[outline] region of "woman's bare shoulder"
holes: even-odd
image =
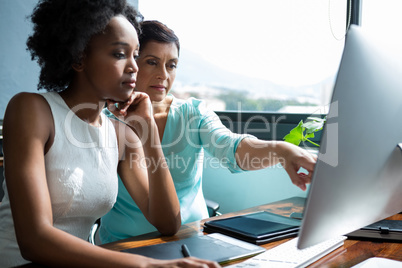
[[[9,102],[7,106],[7,110],[10,109],[22,109],[26,108],[31,109],[37,106],[38,105],[42,106],[47,104],[47,102],[43,96],[37,93],[25,92],[20,92],[13,96]]]
[[[35,130],[39,130],[44,134],[43,130],[48,133],[52,132],[53,126],[53,119],[49,105],[42,95],[35,93],[21,92],[12,97],[7,106],[4,118],[3,124],[5,132],[8,128],[21,133],[29,131],[31,133],[35,132]]]

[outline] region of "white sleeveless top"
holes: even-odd
[[[110,120],[102,112],[101,116],[102,122],[102,127],[93,127],[79,118],[68,107],[58,93],[48,92],[41,95],[46,99],[50,106],[53,115],[55,130],[55,135],[53,144],[45,156],[46,175],[51,199],[53,215],[53,225],[57,228],[83,239],[87,240],[92,224],[111,209],[116,200],[118,187],[117,178],[118,152],[117,140],[115,130]],[[5,195],[0,206],[0,267],[7,267],[27,263],[21,256],[16,239],[7,190],[4,181],[3,186]],[[84,104],[73,109],[92,108]],[[5,160],[5,169],[8,167]]]

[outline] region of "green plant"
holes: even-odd
[[[302,142],[306,142],[305,141],[309,142],[314,145],[319,147],[320,146],[316,143],[310,140],[310,138],[314,138],[315,134],[314,133],[318,131],[322,130],[323,127],[326,121],[326,117],[324,118],[312,117],[308,117],[306,122],[300,121],[298,125],[289,132],[284,138],[285,141],[293,144],[298,145]]]

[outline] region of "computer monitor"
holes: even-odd
[[[402,58],[396,54],[391,53],[382,42],[374,39],[357,26],[352,26],[347,34],[343,54],[337,76],[326,124],[323,130],[321,145],[306,203],[299,235],[298,248],[302,249],[311,246],[335,236],[343,235],[402,211],[402,68]]]

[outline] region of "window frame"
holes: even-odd
[[[224,125],[234,133],[243,134],[249,134],[263,140],[282,140],[294,127],[298,125],[301,120],[305,121],[309,117],[316,117],[323,118],[327,115],[323,114],[290,113],[247,111],[248,112],[238,111],[215,111]],[[320,145],[321,136],[321,132],[316,132],[314,137],[308,139]],[[303,143],[299,145],[308,148],[318,148],[307,142]]]

